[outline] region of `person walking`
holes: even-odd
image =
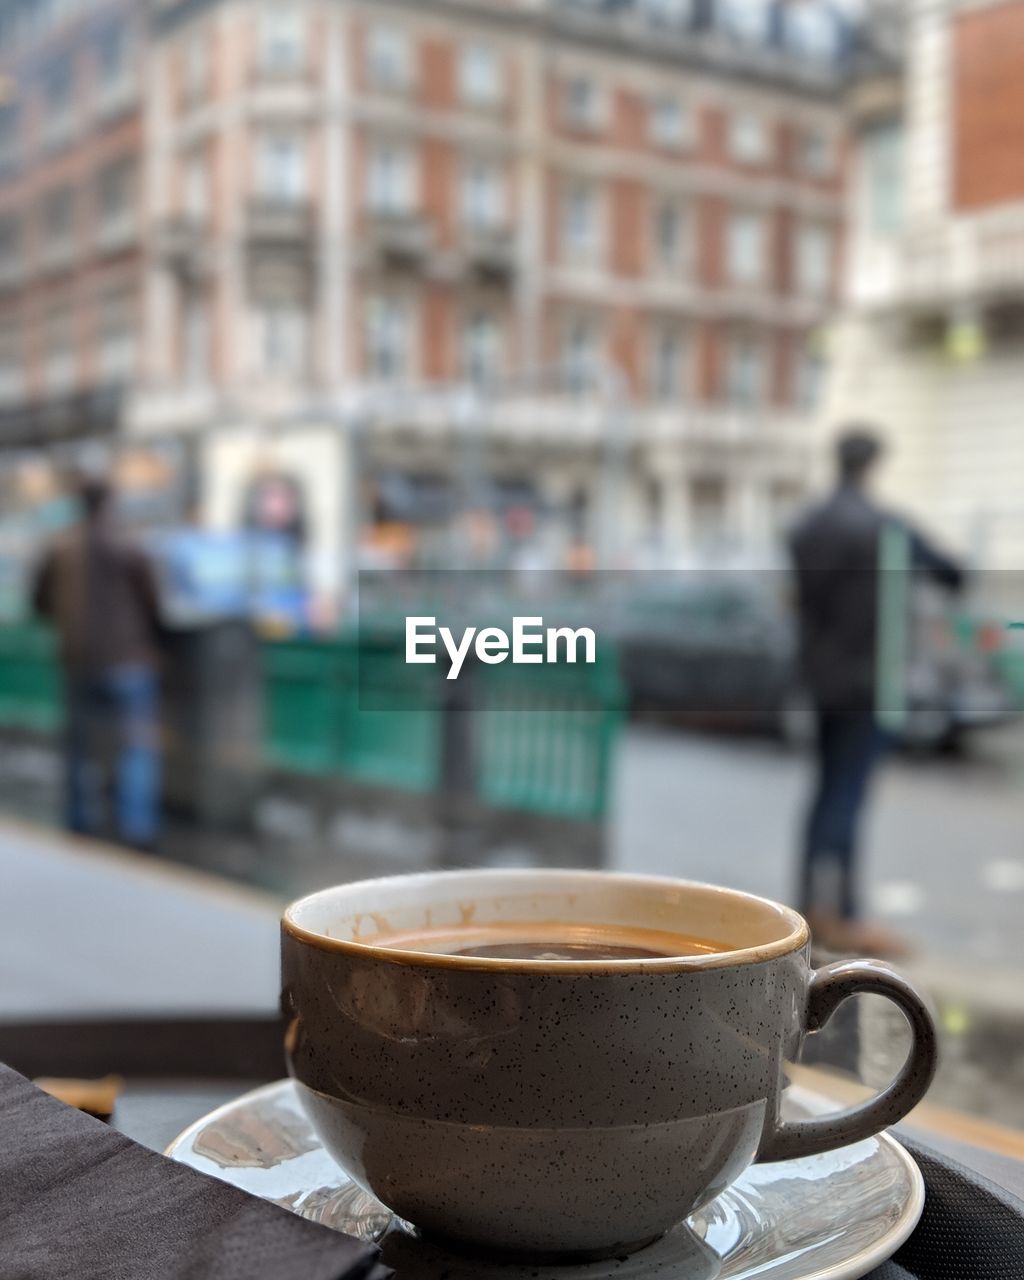
[[[876,720],[877,634],[881,536],[886,526],[900,526],[909,543],[911,568],[951,590],[959,590],[965,576],[959,564],[939,551],[905,521],[874,502],[868,492],[869,482],[882,453],[880,438],[872,428],[855,424],[842,433],[837,445],[837,483],[832,493],[800,518],[790,536],[790,551],[795,570],[802,674],[816,711],[817,776],[803,836],[799,900],[817,941],[827,949],[898,951],[899,942],[862,921],[857,889],[858,828],[872,775],[884,748],[884,735]]]
[[[114,796],[114,830],[120,841],[139,848],[152,849],[159,832],[160,763],[158,745],[158,693],[157,654],[161,624],[155,575],[144,553],[121,536],[113,514],[113,493],[104,479],[88,477],[77,484],[82,516],[76,526],[57,538],[44,555],[35,583],[33,601],[36,612],[56,626],[66,689],[65,802],[67,827],[78,834],[97,835],[103,830],[101,763],[107,741],[115,743]]]

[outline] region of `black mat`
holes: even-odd
[[[1024,1280],[1024,1201],[1017,1194],[956,1161],[902,1137],[921,1169],[926,1183],[926,1199],[921,1221],[912,1236],[891,1261],[872,1272],[869,1280]]]
[[[106,1125],[47,1096],[15,1071],[0,1065],[0,1280],[260,1280],[384,1280],[393,1273],[379,1265],[377,1249],[311,1222],[147,1150]]]

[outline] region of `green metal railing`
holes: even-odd
[[[395,650],[384,646],[361,651],[355,637],[327,641],[293,640],[268,643],[264,648],[265,751],[271,764],[301,773],[336,774],[413,791],[429,791],[437,784],[439,773],[439,718],[429,705],[429,691],[415,670],[399,663]],[[404,708],[396,711],[362,709],[359,680],[364,680],[364,690],[386,689]]]
[[[474,751],[473,787],[479,798],[493,805],[560,817],[597,818],[606,813],[614,748],[624,713],[616,653],[603,650],[594,665],[480,666],[473,673],[472,709],[447,712],[439,705],[437,669],[407,666],[397,639],[385,636],[373,640],[291,641],[267,645],[265,695],[268,758],[279,767],[307,773],[334,774],[415,791],[431,791],[442,783],[442,747],[446,714],[469,717]]]
[[[56,656],[56,642],[52,630],[41,624],[25,622],[0,627],[0,726],[47,732],[55,731],[61,726],[64,716],[62,683]]]
[[[264,755],[269,764],[284,771],[323,777],[335,776],[416,793],[429,793],[442,786],[446,715],[468,716],[472,744],[472,789],[488,805],[556,817],[597,820],[607,811],[613,758],[624,706],[615,651],[602,650],[595,665],[478,666],[473,673],[472,709],[451,713],[439,705],[437,668],[406,666],[403,649],[393,635],[361,638],[351,635],[326,640],[298,639],[264,643]],[[63,717],[63,697],[53,633],[44,626],[30,623],[0,627],[0,726],[49,733],[59,730]]]

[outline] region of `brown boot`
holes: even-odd
[[[911,953],[911,949],[905,940],[879,926],[859,920],[846,920],[833,913],[817,911],[808,915],[814,946],[822,950],[847,955],[875,957],[885,959],[904,959]]]

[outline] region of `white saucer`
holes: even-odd
[[[627,1258],[583,1265],[529,1266],[464,1258],[427,1242],[349,1179],[322,1149],[288,1080],[255,1089],[197,1121],[170,1144],[166,1155],[315,1221],[382,1245],[383,1260],[394,1268],[399,1280],[630,1280],[858,1280],[893,1254],[915,1228],[923,1208],[924,1185],[915,1162],[895,1139],[885,1134],[835,1152],[783,1163],[754,1166],[716,1200],[654,1244]],[[795,1085],[786,1092],[788,1114],[816,1115],[831,1109],[831,1103]]]

